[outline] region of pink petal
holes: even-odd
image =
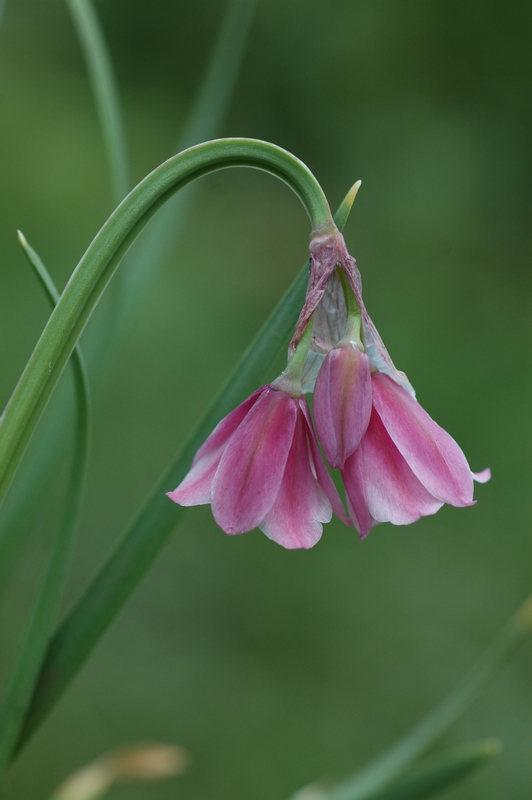
[[[491,471],[488,467],[482,471],[478,473],[472,473],[474,481],[483,484],[487,482],[491,479]]]
[[[349,498],[356,514],[360,514],[362,506],[360,494],[367,505],[367,510],[373,519],[378,522],[388,521],[397,525],[409,524],[424,516],[435,513],[444,503],[432,496],[417,478],[391,439],[376,411],[374,410],[365,436],[355,454],[348,460],[343,474]]]
[[[308,428],[308,435],[313,464],[318,482],[325,493],[331,505],[335,515],[347,525],[351,524],[350,519],[346,516],[342,501],[330,474],[324,463],[316,441],[306,400],[302,397],[299,401],[300,407],[304,415]]]
[[[322,534],[322,524],[330,521],[332,514],[331,505],[312,471],[309,452],[307,424],[303,415],[298,413],[293,439],[279,491],[271,508],[260,525],[261,530],[271,539],[288,549],[310,548],[318,542]]]
[[[270,509],[279,491],[292,441],[298,410],[297,401],[282,392],[266,388],[231,438],[222,455],[212,486],[212,511],[217,523],[226,532],[232,534],[247,532],[260,524]]]
[[[342,475],[347,497],[347,502],[349,513],[355,527],[359,533],[361,541],[367,536],[375,523],[369,509],[366,493],[364,463],[360,453],[364,438],[361,444],[357,450],[346,462],[342,471]]]
[[[328,353],[318,375],[315,387],[313,404],[314,418],[318,437],[330,465],[336,468],[342,468],[346,459],[356,450],[366,430],[370,418],[372,397],[370,369],[370,362],[367,355],[352,344],[335,348]]]
[[[416,476],[434,498],[456,506],[465,506],[473,504],[473,478],[463,452],[451,436],[433,421],[421,405],[402,388],[386,375],[376,373],[372,378],[374,407],[391,439]]]
[[[191,469],[183,480],[173,492],[168,492],[167,496],[176,503],[185,506],[190,506],[210,503],[212,482],[222,454],[230,438],[256,402],[260,394],[264,392],[267,387],[261,387],[222,420],[198,450],[193,460]]]

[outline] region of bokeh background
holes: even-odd
[[[532,6],[525,0],[326,0],[259,0],[231,107],[220,134],[265,138],[289,149],[311,166],[335,208],[356,178],[364,181],[345,233],[362,272],[366,303],[398,367],[407,372],[423,405],[462,445],[474,470],[492,467],[492,483],[477,488],[478,505],[464,510],[448,508],[407,528],[380,525],[362,545],[351,531],[333,521],[312,552],[286,552],[257,531],[231,539],[218,530],[207,508],[190,509],[144,583],[59,706],[14,768],[3,796],[8,800],[44,798],[65,775],[113,746],[145,738],[174,742],[190,750],[194,767],[178,782],[116,789],[116,799],[285,798],[301,786],[320,777],[339,778],[361,765],[408,728],[458,681],[532,588],[531,478],[531,145]],[[90,484],[65,607],[77,597],[304,260],[309,226],[299,202],[281,183],[256,171],[231,170],[203,180],[184,229],[94,392],[95,424]],[[0,407],[6,402],[50,312],[16,242],[16,228],[22,229],[61,287],[113,206],[103,146],[80,49],[62,0],[8,0],[0,32]],[[223,15],[222,1],[111,0],[96,3],[111,49],[122,93],[135,182],[169,155],[192,103]],[[532,785],[532,648],[529,642],[445,738],[444,745],[495,735],[506,749],[496,763],[444,796],[452,800],[529,796]],[[20,530],[10,579],[2,577],[1,676],[4,681],[51,541],[66,470],[54,466]],[[82,340],[88,349],[98,337],[97,313]]]

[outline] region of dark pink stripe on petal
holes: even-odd
[[[434,514],[444,503],[433,497],[416,477],[388,434],[378,414],[374,411],[366,434],[357,454],[361,479],[364,483],[366,501],[370,514],[376,521],[383,522],[388,521],[397,525],[409,524],[424,516]]]
[[[259,525],[270,509],[278,493],[292,442],[298,409],[297,401],[282,392],[268,388],[264,391],[231,438],[221,458],[212,486],[212,511],[218,525],[227,533],[234,534],[246,532]]]
[[[334,348],[328,353],[318,375],[315,387],[313,406],[317,434],[328,461],[332,467],[342,468],[346,460],[357,448],[368,425],[371,412],[371,387],[370,364],[368,356],[353,345]]]
[[[372,378],[373,390],[373,404],[387,432],[415,475],[432,496],[443,502],[458,506],[465,506],[473,504],[473,478],[466,459],[461,449],[451,436],[434,422],[418,402],[388,376],[376,373]]]
[[[224,450],[230,438],[253,406],[260,395],[268,387],[261,387],[222,420],[198,450],[193,460],[191,469],[183,480],[173,492],[168,492],[167,496],[176,503],[185,506],[191,506],[210,503],[212,481]]]
[[[307,436],[307,424],[302,413],[298,413],[293,440],[280,488],[272,507],[260,525],[261,530],[270,538],[287,549],[310,548],[318,542],[322,534],[322,524],[330,521],[332,514],[331,505],[316,479],[311,468]]]
[[[264,386],[257,390],[241,404],[227,415],[215,428],[197,452],[192,463],[194,465],[205,456],[225,446],[229,439],[254,405],[262,393],[270,387]]]

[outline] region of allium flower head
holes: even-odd
[[[363,303],[360,275],[355,260],[348,254],[342,235],[334,231],[316,237],[311,244],[310,274],[306,298],[291,346],[297,346],[299,336],[310,316],[314,317],[314,336],[304,372],[304,391],[314,391],[314,417],[318,437],[330,465],[341,469],[351,518],[363,539],[376,522],[388,521],[397,524],[407,524],[435,512],[445,503],[457,506],[473,505],[473,479],[483,482],[490,478],[489,470],[474,476],[461,450],[452,437],[434,422],[415,399],[415,393],[405,374],[396,369]]]
[[[353,522],[363,539],[375,523],[387,521],[400,526],[434,513],[445,503],[458,506],[473,505],[473,480],[489,481],[489,470],[474,476],[457,442],[433,421],[415,399],[415,393],[405,374],[395,367],[363,303],[360,274],[337,228],[318,232],[311,240],[310,272],[306,296],[290,346],[288,368],[275,382],[258,390],[219,424],[195,456],[190,472],[169,498],[182,505],[210,503],[217,523],[229,534],[243,533],[255,527],[286,548],[310,548],[320,539],[324,522],[330,521],[333,511],[347,524]],[[303,392],[312,392],[315,427],[329,465],[340,470],[345,486],[350,519],[345,516],[343,505],[320,454]]]

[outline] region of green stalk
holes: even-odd
[[[177,138],[173,152],[177,153],[200,142],[211,139],[219,135],[232,98],[257,0],[229,0],[217,40],[183,131]],[[119,316],[113,330],[114,334],[124,333],[135,321],[134,311],[141,302],[147,289],[163,266],[169,249],[183,229],[189,210],[200,187],[196,184],[172,198],[160,211],[128,256],[127,280],[123,281],[121,288],[122,296],[118,312]],[[114,335],[110,348],[106,342],[106,352],[108,361],[120,336]],[[145,263],[151,264],[150,270],[145,269]]]
[[[168,501],[164,493],[175,487],[185,475],[198,448],[220,420],[257,387],[280,349],[289,339],[304,299],[309,271],[306,264],[247,349],[205,416],[159,481],[111,555],[60,627],[50,644],[36,691],[17,746],[17,752],[23,747],[58,701],[146,573],[186,510]],[[335,221],[341,230],[345,225],[359,185],[355,183],[335,215]]]
[[[91,0],[66,0],[74,24],[82,46],[104,141],[112,184],[114,205],[118,205],[128,192],[130,187],[130,173],[126,141],[117,87],[111,60],[102,29]]]
[[[457,747],[422,762],[414,767],[395,781],[391,786],[376,794],[371,795],[372,800],[422,800],[440,792],[468,776],[480,768],[488,764],[501,753],[501,745],[497,740],[489,739],[484,741],[471,743]]]
[[[307,210],[314,230],[326,230],[334,226],[327,201],[319,184],[305,165],[286,151],[269,143],[248,139],[224,139],[202,144],[174,156],[151,173],[127,196],[98,233],[73,273],[33,352],[5,411],[0,427],[0,502],[5,495],[31,436],[51,394],[91,314],[125,253],[147,222],[171,195],[196,178],[224,168],[239,166],[257,168],[275,175],[288,184],[298,196]]]
[[[128,256],[127,268],[118,287],[119,301],[112,303],[112,324],[105,324],[96,336],[91,336],[85,347],[87,360],[92,367],[93,381],[101,376],[101,372],[110,361],[122,334],[135,319],[135,310],[164,261],[165,253],[178,235],[184,223],[195,192],[193,184],[186,191],[171,198],[152,221]],[[229,0],[218,37],[184,130],[172,152],[179,152],[192,145],[213,138],[218,133],[231,99],[255,7],[255,0]],[[52,462],[59,459],[60,443],[63,439],[66,408],[66,397],[33,447],[31,461],[26,460],[10,493],[8,506],[3,509],[4,514],[0,524],[0,597],[21,553],[26,537],[20,535],[21,529],[28,529],[32,526],[28,519],[38,502],[29,507],[26,487],[31,487],[35,500],[35,486],[42,492],[46,491],[46,474],[50,471]],[[116,82],[113,75],[106,85],[114,87]],[[120,119],[114,130],[120,130],[122,123]],[[92,48],[95,59],[99,48]],[[119,113],[119,105],[116,100],[114,107]],[[101,46],[105,46],[104,40],[100,38]],[[144,267],[150,263],[149,271]],[[125,158],[125,144],[122,148]]]
[[[488,682],[504,664],[517,647],[532,630],[532,596],[512,618],[463,682],[404,736],[367,766],[324,794],[324,800],[368,800],[373,797],[409,766],[433,744],[461,715],[470,704],[475,700]]]
[[[62,518],[42,584],[22,643],[19,649],[0,709],[0,777],[5,770],[16,742],[42,666],[43,659],[56,618],[67,575],[67,569],[79,516],[85,484],[88,463],[90,434],[90,402],[88,382],[82,355],[77,346],[71,360],[76,396],[76,412],[74,449]],[[53,308],[59,300],[59,294],[40,258],[19,231],[19,240],[47,295]]]

